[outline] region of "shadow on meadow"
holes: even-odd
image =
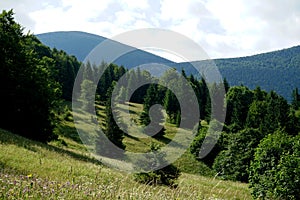
[[[102,165],[102,164],[99,160],[92,158],[88,157],[88,156],[77,153],[58,147],[48,144],[46,144],[30,140],[17,135],[15,135],[7,131],[0,129],[0,143],[5,144],[18,145],[16,146],[22,147],[31,151],[36,152],[38,151],[37,147],[40,147],[45,149],[49,151],[54,151],[60,154],[69,156],[77,160],[88,162],[100,165]],[[0,167],[3,163],[0,162]]]

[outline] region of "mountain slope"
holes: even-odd
[[[219,59],[214,60],[222,75],[224,77],[228,80],[229,84],[233,86],[242,84],[252,89],[258,86],[267,91],[274,90],[287,99],[291,101],[291,96],[292,90],[299,86],[300,89],[300,81],[299,77],[300,73],[300,46],[296,46],[288,49],[239,58]],[[51,47],[55,47],[63,50],[70,54],[75,55],[79,60],[83,61],[90,51],[107,38],[83,32],[54,32],[37,35],[38,38],[45,44]],[[192,74],[197,75],[197,72],[191,64],[198,66],[202,66],[207,64],[207,61],[197,61],[189,63],[176,63],[144,51],[137,49],[122,56],[115,61],[116,64],[130,68],[147,63],[159,63],[171,66],[181,71],[181,69],[185,69],[186,74]],[[113,53],[113,48],[132,48],[128,46],[117,42],[111,42],[115,45],[111,49]]]
[[[258,86],[265,90],[269,91],[273,90],[290,101],[291,99],[292,90],[300,86],[300,46],[296,46],[291,48],[256,55],[237,58],[217,59],[213,60],[223,77],[227,79],[230,85],[244,85],[252,89]],[[174,66],[178,69],[185,69],[188,74],[196,74],[197,72],[192,65],[201,67],[202,66],[207,66],[209,62],[207,61],[197,61],[189,63],[179,63]]]
[[[84,32],[71,31],[69,32],[53,32],[49,33],[39,34],[37,36],[41,42],[50,47],[65,51],[69,54],[76,56],[78,60],[83,61],[90,52],[98,45],[102,42],[106,40],[107,38]],[[128,46],[115,41],[109,40],[113,46],[108,50],[111,51],[118,48],[134,50],[118,58],[114,63],[120,65],[128,67],[133,67],[147,63],[156,63],[173,64],[173,62],[164,58],[154,55],[145,51]]]
[[[90,51],[100,43],[104,41],[106,38],[100,36],[87,33],[74,31],[69,31],[71,32],[53,32],[41,34],[38,34],[37,36],[41,42],[48,46],[52,48],[57,48],[57,49],[66,51],[68,54],[76,56],[78,60],[83,61]]]
[[[227,78],[231,85],[238,85],[243,84],[253,89],[258,86],[268,91],[273,90],[287,99],[291,101],[292,90],[300,86],[300,46],[290,48],[286,49],[247,57],[230,59],[220,59],[215,61],[221,72],[223,76]]]

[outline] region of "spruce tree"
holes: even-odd
[[[210,97],[208,88],[204,77],[202,77],[197,86],[198,86],[199,90],[199,98],[198,102],[200,102],[199,108],[200,110],[200,118],[203,119],[210,119],[210,109],[211,111],[210,104]]]
[[[95,98],[94,100],[95,95],[94,92],[95,94],[96,85],[90,80],[86,79],[82,81],[81,88],[81,94],[82,108],[83,110],[91,113],[93,111],[94,107]]]
[[[164,107],[168,115],[169,119],[169,120],[171,123],[175,123],[176,121],[176,116],[180,108],[178,101],[175,95],[172,91],[168,89],[165,96],[164,103]]]
[[[298,110],[300,107],[300,94],[299,96],[298,88],[295,88],[292,93],[292,105],[293,109]]]
[[[122,142],[122,141],[124,137],[124,133],[120,128],[116,122],[117,121],[114,121],[119,119],[115,119],[113,113],[114,112],[111,107],[111,99],[110,97],[107,101],[106,106],[106,117],[105,133],[109,140],[115,144],[117,146],[122,149],[125,149],[125,145]]]
[[[144,125],[148,125],[150,122],[149,110],[151,106],[157,103],[158,103],[158,101],[156,85],[152,84],[151,84],[147,90],[147,92],[145,98],[144,97],[143,111],[140,118],[142,124]]]
[[[271,133],[278,129],[279,128],[283,128],[287,126],[288,120],[289,110],[290,108],[286,100],[281,96],[280,96],[273,91],[272,91],[267,95],[266,104],[267,108],[266,119],[266,124],[268,124],[268,131]]]
[[[230,87],[230,86],[226,78],[223,79],[224,90],[225,88],[225,93],[227,93]]]
[[[123,143],[124,133],[120,128],[116,122],[115,120],[119,120],[114,118],[114,114],[117,116],[117,113],[112,113],[117,111],[112,109],[111,102],[111,98],[112,88],[110,88],[108,92],[108,97],[109,97],[106,102],[106,106],[105,109],[106,113],[105,122],[105,130],[104,132],[106,137],[109,141],[110,142],[105,141],[102,134],[99,134],[99,136],[96,145],[96,150],[98,154],[104,156],[112,158],[121,158],[125,155],[122,154],[122,150],[124,150],[126,146]],[[114,148],[112,144],[113,144],[118,147],[118,149]]]

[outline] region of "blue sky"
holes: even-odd
[[[112,37],[123,32],[141,28],[163,28],[178,32],[188,37],[199,44],[207,53],[211,58],[230,57],[235,57],[248,55],[300,45],[300,0],[226,0],[163,0],[159,1],[153,0],[46,0],[41,1],[37,0],[2,0],[0,3],[0,9],[8,9],[13,8],[16,14],[16,20],[35,34],[56,31],[69,31],[73,30],[89,32],[106,37]]]

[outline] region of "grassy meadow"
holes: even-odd
[[[251,199],[250,191],[247,184],[220,180],[214,177],[214,173],[206,166],[196,160],[187,150],[174,164],[181,169],[182,173],[178,180],[178,187],[172,188],[165,186],[155,186],[142,184],[135,182],[132,175],[124,172],[108,168],[92,157],[81,142],[78,136],[72,120],[72,114],[61,117],[65,119],[59,125],[56,131],[60,135],[59,140],[44,144],[29,140],[1,129],[0,130],[0,199]],[[149,148],[149,144],[154,140],[158,143],[165,143],[161,141],[151,138],[139,138],[125,137],[124,142],[128,151],[142,152]],[[142,105],[135,104],[130,106],[133,121],[138,122],[138,116],[142,109]],[[176,128],[170,124],[166,124],[166,139],[172,139]],[[98,106],[99,123],[103,126],[104,107]]]

